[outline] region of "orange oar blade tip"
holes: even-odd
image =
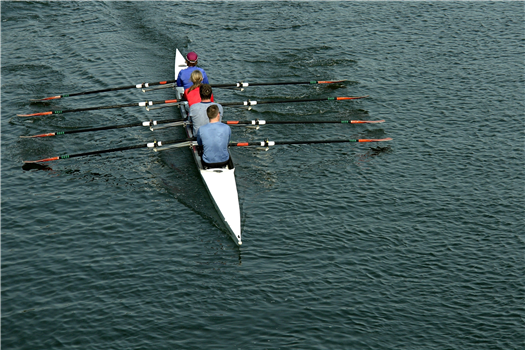
[[[390,141],[393,139],[391,138],[386,138],[382,139],[372,139],[368,141],[375,142],[386,141]]]
[[[48,158],[39,160],[31,161],[24,161],[24,163],[36,163],[49,161],[58,160],[61,158],[58,156],[50,158]]]
[[[58,96],[54,96],[40,99],[30,99],[30,102],[43,102],[51,100],[59,99],[62,98],[62,95],[56,95]]]
[[[318,81],[319,84],[323,84],[338,83],[346,81],[346,79],[342,80],[338,80],[328,81]]]
[[[26,117],[37,116],[50,115],[54,113],[51,111],[47,111],[49,112],[44,112],[29,114],[17,114],[17,116],[22,117]]]
[[[385,120],[369,121],[355,120],[351,120],[350,123],[355,124],[373,123],[381,123],[385,122]]]
[[[348,100],[359,99],[368,97],[368,95],[364,96],[354,97],[336,97],[336,100]]]
[[[386,138],[382,139],[359,139],[358,142],[375,142],[386,141],[390,141],[393,139],[391,138]]]
[[[56,95],[58,96],[53,96],[41,99],[41,100],[45,101],[46,100],[50,100],[59,99],[63,96],[60,95]]]
[[[57,134],[55,133],[47,133],[45,134],[41,134],[29,136],[20,136],[20,138],[30,138],[45,137],[54,136]]]

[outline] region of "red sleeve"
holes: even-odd
[[[186,94],[185,94],[188,101],[189,106],[190,106],[201,101],[200,94],[200,88],[197,88],[190,92]]]

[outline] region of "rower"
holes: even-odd
[[[200,87],[200,94],[201,102],[196,103],[191,106],[189,110],[189,118],[193,125],[193,135],[196,135],[200,127],[209,123],[209,119],[206,111],[209,106],[213,105],[217,105],[219,110],[219,117],[221,122],[223,114],[223,107],[219,104],[211,101],[212,95],[212,87],[208,84],[202,84]]]
[[[190,79],[193,84],[190,88],[186,89],[184,93],[184,98],[188,101],[188,105],[191,107],[195,103],[201,102],[200,91],[200,87],[202,84],[203,76],[200,70],[195,70],[190,74]],[[214,102],[213,94],[211,97],[211,102]]]
[[[207,84],[209,83],[208,78],[203,68],[197,67],[198,61],[198,56],[195,52],[191,52],[186,55],[186,64],[188,67],[180,71],[177,78],[177,86],[183,86],[185,90],[191,87],[192,83],[190,79],[190,76],[193,71],[198,70],[202,72],[203,78],[203,83]]]
[[[228,125],[220,122],[219,106],[215,104],[207,107],[207,116],[209,119],[209,123],[200,127],[197,133],[197,139],[198,145],[202,147],[202,153],[201,157],[202,161],[202,165],[204,169],[216,168],[220,168],[228,166],[232,168],[233,164],[231,161],[228,147],[231,136],[231,130]]]

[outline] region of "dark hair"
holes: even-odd
[[[210,120],[216,118],[219,114],[219,110],[218,106],[214,104],[214,105],[209,106],[206,111],[207,111],[207,115]]]
[[[200,93],[201,99],[210,99],[212,95],[212,89],[210,85],[208,84],[202,84],[200,88]]]

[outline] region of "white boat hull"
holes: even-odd
[[[238,245],[242,245],[240,210],[237,190],[234,169],[223,168],[211,169],[203,169],[200,156],[196,145],[192,145],[191,149],[201,177],[217,211],[220,215],[233,240]],[[177,48],[175,62],[175,80],[180,70],[186,67],[185,60]],[[183,118],[188,118],[188,105],[184,104],[179,107]],[[185,128],[187,136],[190,138],[194,137],[191,124],[187,124]],[[181,98],[184,91],[182,87],[176,87],[177,100]]]

